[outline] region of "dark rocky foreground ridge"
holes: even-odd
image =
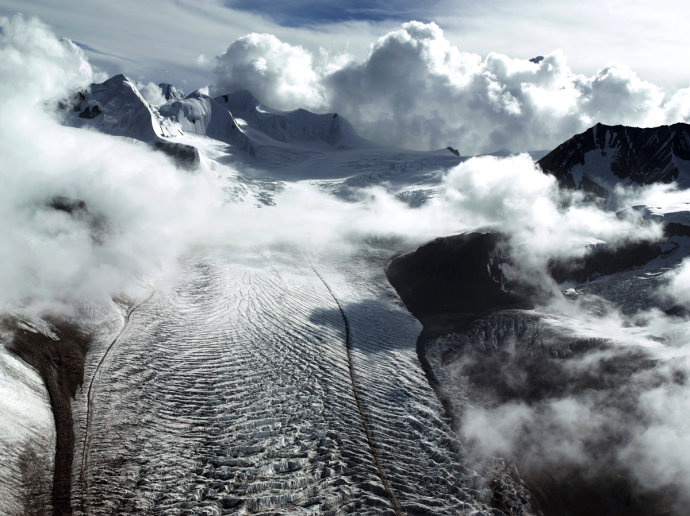
[[[598,187],[608,187],[614,182],[626,180],[637,185],[677,182],[686,184],[690,179],[690,125],[682,123],[651,128],[639,128],[620,125],[610,126],[599,123],[582,133],[575,135],[542,158],[538,162],[544,171],[556,176],[562,186],[597,192]],[[573,173],[579,165],[583,168],[578,175]],[[585,175],[580,180],[579,176],[583,171]]]
[[[387,277],[407,306],[425,326],[416,346],[425,372],[458,432],[462,430],[462,413],[473,406],[488,409],[507,404],[526,404],[539,414],[554,399],[596,399],[605,415],[634,424],[634,418],[640,417],[634,401],[641,391],[663,383],[679,381],[656,371],[656,361],[642,350],[618,347],[603,339],[582,338],[558,331],[542,323],[539,316],[529,310],[543,294],[540,288],[508,282],[501,272],[501,264],[510,264],[507,239],[499,234],[472,233],[437,239],[408,254],[393,259],[387,269]],[[577,463],[552,462],[535,443],[544,429],[536,422],[521,438],[525,447],[515,450],[513,455],[499,458],[483,457],[477,467],[492,489],[494,507],[508,514],[582,515],[589,514],[633,515],[672,514],[673,493],[664,491],[648,492],[641,490],[629,473],[615,463],[615,444],[628,438],[626,426],[609,425],[588,444],[592,459],[587,468]],[[553,263],[550,272],[560,280],[589,280],[593,275],[621,272],[655,258],[660,252],[659,246],[631,244],[624,249],[593,248],[586,257],[568,262]],[[578,366],[585,357],[601,355],[607,358],[586,368]],[[633,381],[639,375],[645,378],[643,382]]]
[[[83,382],[85,360],[89,338],[75,323],[57,318],[47,318],[52,327],[53,336],[48,336],[42,332],[33,330],[25,324],[19,324],[15,318],[6,318],[0,322],[6,330],[10,331],[13,337],[8,349],[35,369],[41,376],[48,392],[55,425],[56,437],[55,459],[51,493],[34,493],[31,485],[24,486],[27,492],[26,509],[30,514],[47,514],[52,507],[52,513],[57,515],[72,514],[71,498],[72,492],[72,470],[75,446],[75,438],[72,403],[78,388]],[[33,472],[32,477],[24,480],[30,484],[37,480],[36,475],[48,472]],[[36,507],[36,494],[44,498]]]

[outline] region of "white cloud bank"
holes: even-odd
[[[350,120],[362,135],[381,143],[419,149],[441,148],[448,145],[459,146],[464,153],[490,152],[501,149],[516,151],[547,149],[597,123],[651,126],[690,119],[690,88],[681,90],[668,99],[660,87],[641,79],[629,67],[610,65],[588,77],[570,70],[562,51],[551,52],[538,63],[494,53],[484,57],[463,51],[451,44],[437,24],[412,21],[378,39],[371,47],[366,59],[358,61],[339,55],[314,54],[299,46],[290,45],[269,34],[249,34],[232,42],[225,53],[216,58],[215,93],[222,94],[234,89],[248,89],[268,105],[283,109],[305,108],[340,112]]]
[[[58,311],[69,310],[83,302],[104,300],[138,283],[145,276],[172,264],[176,251],[189,241],[190,228],[202,226],[201,219],[222,200],[204,175],[192,176],[178,171],[166,157],[144,146],[94,132],[65,127],[59,124],[55,111],[56,103],[98,79],[80,49],[70,41],[58,39],[39,21],[18,16],[12,19],[0,18],[0,121],[0,217],[4,221],[0,228],[0,310],[4,313],[13,310]],[[86,202],[86,209],[72,214],[50,206],[56,196]]]

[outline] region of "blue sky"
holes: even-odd
[[[261,15],[269,18],[280,25],[291,27],[301,27],[357,20],[377,22],[392,20],[403,22],[412,19],[423,21],[430,21],[428,17],[439,0],[424,2],[410,0],[394,1],[377,0],[371,1],[354,0],[335,2],[327,0],[310,1],[306,0],[289,1],[253,0],[227,0],[223,3],[230,8]]]

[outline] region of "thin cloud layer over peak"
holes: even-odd
[[[640,79],[634,71],[623,65],[607,65],[590,77],[571,71],[563,52],[557,50],[537,60],[514,59],[502,54],[490,53],[485,57],[463,51],[451,44],[437,24],[412,21],[378,39],[364,61],[357,61],[341,56],[330,56],[331,66],[325,66],[327,56],[315,56],[301,47],[293,46],[267,34],[251,34],[235,40],[217,60],[215,82],[218,93],[236,89],[250,89],[266,104],[285,109],[307,108],[339,112],[351,120],[362,135],[382,143],[417,149],[433,149],[452,145],[469,154],[500,150],[520,151],[552,148],[565,139],[597,123],[651,126],[687,120],[690,112],[690,94],[682,89],[669,99],[658,85]]]

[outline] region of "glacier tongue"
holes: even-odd
[[[352,259],[325,266],[319,260],[265,251],[238,261],[208,255],[187,258],[179,284],[167,291],[159,291],[132,314],[130,323],[97,369],[110,340],[104,337],[91,354],[85,385],[94,380],[90,404],[82,395],[77,404],[81,409],[75,465],[76,498],[84,513],[218,511],[290,514],[319,511],[370,514],[484,513],[488,495],[476,474],[463,466],[462,453],[416,359],[415,343],[420,325],[396,302],[397,298],[382,276],[383,258]]]

